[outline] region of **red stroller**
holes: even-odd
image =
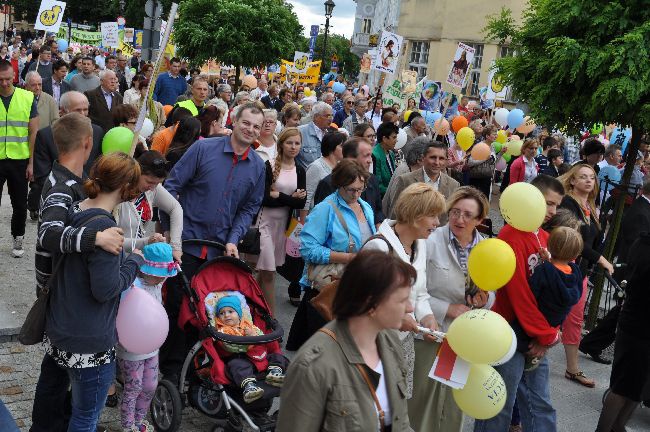
[[[174,432],[179,429],[183,408],[189,405],[218,421],[213,431],[242,431],[245,422],[254,431],[273,431],[275,426],[275,416],[267,415],[274,397],[279,396],[279,388],[265,384],[263,371],[257,378],[257,385],[265,390],[264,397],[250,404],[244,404],[240,389],[232,384],[226,375],[225,365],[218,353],[218,342],[246,345],[265,345],[267,353],[281,353],[279,341],[283,336],[283,330],[270,314],[268,306],[249,266],[242,261],[233,257],[221,256],[203,264],[189,283],[184,275],[179,272],[187,295],[181,307],[178,324],[181,328],[198,331],[199,339],[190,350],[184,361],[178,385],[164,379],[160,381],[150,408],[152,420],[157,431]],[[206,299],[227,291],[239,293],[245,297],[254,324],[266,334],[258,336],[234,336],[221,333],[211,325],[206,308]],[[187,240],[183,244],[194,244],[226,250],[220,243],[203,240]]]

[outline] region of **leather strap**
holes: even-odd
[[[348,252],[353,252],[355,244],[353,239],[351,235],[346,222],[337,204],[331,199],[327,201],[333,209],[343,227],[346,231],[348,235]]]
[[[376,394],[376,392],[371,380],[363,366],[360,364],[355,364],[361,375],[363,379],[366,383],[370,391],[376,407],[378,413],[380,425],[380,432],[385,431],[385,413],[381,406],[381,405]],[[324,333],[331,337],[340,346],[336,337],[335,333],[329,329],[325,328],[320,328],[319,331]]]

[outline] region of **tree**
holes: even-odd
[[[105,21],[115,21],[119,13],[119,4],[118,0],[96,0],[92,1],[82,0],[67,0],[62,25],[66,25],[67,18],[71,18],[75,23],[86,23],[93,24]],[[30,0],[17,0],[13,2],[15,19],[23,19],[30,23],[35,23],[36,17],[40,7],[40,1]],[[145,3],[142,3],[142,9]],[[141,20],[140,26],[143,24]]]
[[[235,66],[238,81],[241,66],[252,67],[277,63],[280,58],[293,58],[293,54],[302,39],[302,28],[291,6],[282,0],[186,0],[180,4],[179,19],[175,22],[174,39],[180,55],[187,58],[194,64],[201,64],[210,59],[215,59],[225,64]]]
[[[606,238],[604,256],[611,261],[623,213],[624,201],[642,134],[650,128],[650,58],[648,50],[650,43],[650,10],[643,0],[630,0],[623,2],[612,2],[608,0],[530,0],[530,7],[524,14],[521,25],[516,27],[508,10],[490,18],[485,32],[495,40],[509,40],[516,52],[515,56],[498,59],[496,65],[504,82],[511,86],[520,99],[529,105],[532,117],[540,124],[564,126],[575,132],[597,122],[614,123],[631,126],[633,131],[632,140],[628,147],[625,171],[622,177],[622,192],[616,205],[611,227]],[[591,328],[595,323],[602,291],[603,277],[600,272],[590,304],[587,327]]]
[[[327,47],[327,52],[324,59],[322,57],[323,43],[325,34],[321,33],[317,37],[314,55],[314,60],[323,59],[322,71],[327,72],[331,69],[331,58],[335,53],[338,58],[338,73],[350,76],[356,76],[359,72],[360,59],[350,51],[351,44],[349,39],[342,35],[333,34],[328,36]],[[307,52],[309,48],[309,38],[302,38],[302,42],[297,50]]]

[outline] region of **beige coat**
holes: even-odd
[[[54,98],[45,92],[41,92],[41,94],[38,99],[37,105],[39,124],[39,130],[51,126],[54,121],[59,118],[59,109],[56,102]]]
[[[379,427],[377,411],[370,391],[355,364],[362,364],[376,388],[380,376],[367,366],[349,331],[347,321],[333,320],[325,326],[336,334],[337,342],[322,332],[316,332],[300,349],[288,369],[281,393],[282,402],[276,427],[276,432],[316,432],[377,431]],[[406,396],[406,370],[403,364],[404,354],[397,333],[391,330],[384,330],[377,336],[377,344],[383,368],[390,408],[393,432],[405,432],[410,430]]]

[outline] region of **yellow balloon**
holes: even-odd
[[[505,242],[495,238],[480,241],[472,250],[468,258],[468,272],[473,282],[481,289],[487,291],[494,291],[504,286],[511,279],[514,274],[516,265],[516,260],[514,252],[510,246]]]
[[[484,309],[474,309],[460,315],[452,322],[447,331],[446,338],[451,348],[458,356],[471,363],[490,364],[502,359],[508,352],[512,344],[512,337],[513,333],[507,321],[500,314]]]
[[[536,187],[524,182],[518,182],[507,187],[501,195],[499,204],[501,213],[506,223],[521,231],[530,232],[535,232],[542,224],[546,215],[546,201],[543,194]]]
[[[505,155],[516,156],[514,157],[521,155],[521,149],[523,145],[523,141],[519,140],[514,140],[512,141],[511,141],[506,144],[508,149],[505,153]]]
[[[507,142],[507,134],[505,130],[499,130],[497,133],[496,143],[497,142],[504,144]]]
[[[475,137],[475,133],[471,128],[467,127],[462,127],[458,132],[456,138],[458,143],[463,150],[467,151],[474,143]]]
[[[505,383],[500,374],[491,366],[484,364],[472,364],[470,370],[467,383],[462,389],[453,389],[452,394],[459,408],[466,414],[477,419],[488,419],[497,415],[504,407],[507,397],[507,391]]]

